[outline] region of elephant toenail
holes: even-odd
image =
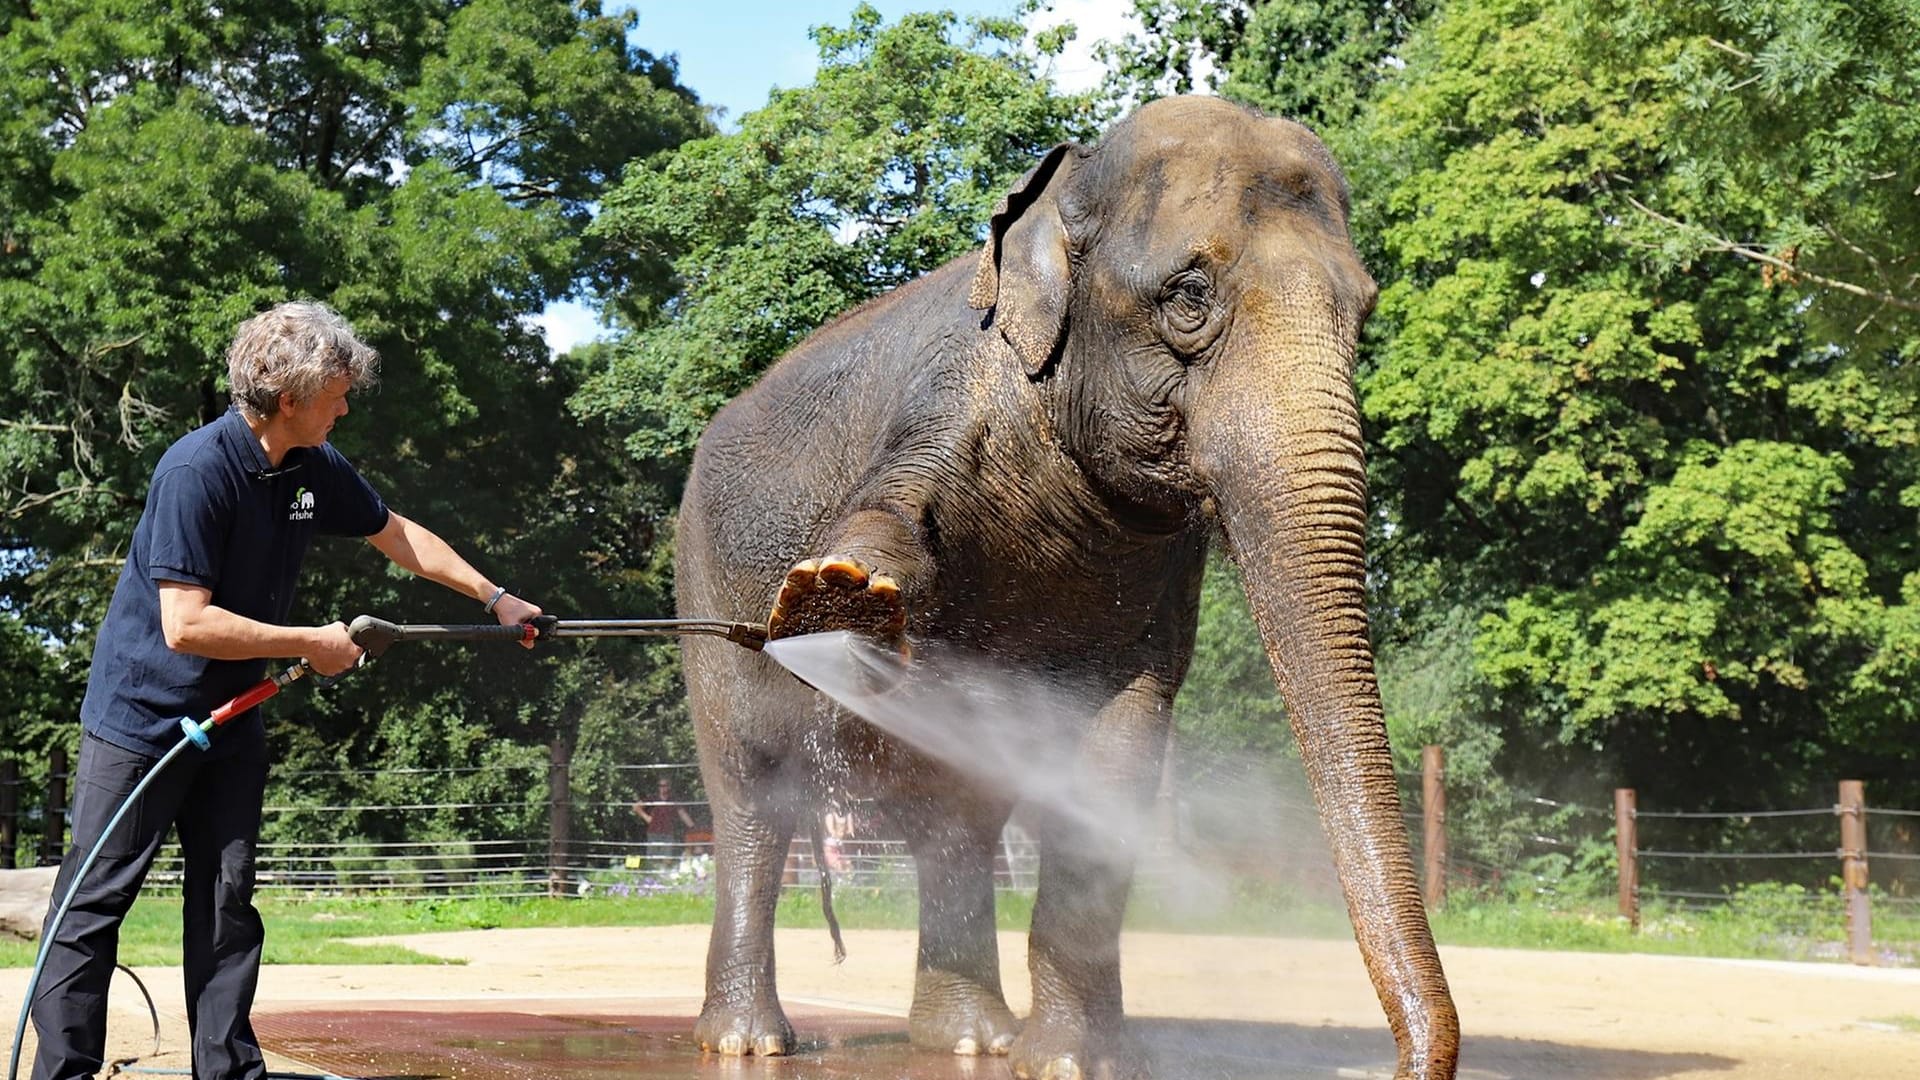
[[[1049,1061],[1040,1074],[1039,1080],[1083,1080],[1083,1073],[1074,1057],[1062,1056]]]

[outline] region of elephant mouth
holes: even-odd
[[[1118,401],[1131,402],[1123,419],[1118,408],[1102,407],[1069,424],[1067,442],[1094,492],[1120,527],[1141,535],[1165,537],[1208,523],[1209,488],[1196,472],[1187,416],[1178,401],[1180,385],[1170,380],[1149,388],[1130,385],[1115,396]]]

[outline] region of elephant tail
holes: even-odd
[[[846,952],[840,927],[832,904],[832,873],[826,857],[824,837],[826,830],[824,822],[815,821],[811,841],[813,859],[819,873],[819,886],[823,912],[834,946],[834,961],[836,965],[844,961]]]

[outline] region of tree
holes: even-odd
[[[1722,122],[1752,104],[1712,103],[1712,123],[1700,119],[1699,52],[1725,53],[1679,16],[1670,24],[1632,4],[1596,12],[1551,0],[1506,0],[1443,10],[1409,48],[1407,77],[1382,97],[1348,156],[1362,218],[1381,221],[1383,291],[1362,392],[1375,439],[1374,488],[1388,517],[1382,594],[1391,633],[1416,642],[1462,610],[1484,612],[1473,635],[1474,687],[1486,692],[1480,719],[1502,733],[1508,766],[1587,758],[1593,785],[1683,783],[1694,799],[1748,807],[1824,789],[1839,771],[1911,787],[1913,751],[1899,734],[1912,715],[1895,688],[1913,673],[1915,467],[1909,359],[1893,337],[1839,335],[1818,281],[1759,269],[1749,255],[1693,240],[1672,225],[1711,208],[1719,236],[1758,237],[1808,204],[1799,190],[1756,182],[1772,133]],[[1837,125],[1828,192],[1872,184],[1873,140],[1909,121]],[[1840,65],[1863,80],[1828,94],[1874,98],[1884,65]],[[1733,23],[1763,24],[1792,5],[1718,5]],[[1714,175],[1752,175],[1753,184],[1712,187]]]
[[[1432,0],[1230,0],[1136,0],[1135,11],[1144,29],[1106,51],[1114,72],[1109,90],[1120,96],[1141,98],[1211,89],[1225,96],[1307,124],[1324,134],[1351,123],[1381,84],[1395,72],[1400,45],[1434,6]]]
[[[1789,0],[1734,4],[1598,5],[1589,17],[1598,61],[1623,67],[1657,57],[1677,97],[1668,145],[1685,163],[1655,202],[1632,198],[1635,210],[1660,225],[1665,257],[1677,263],[1706,254],[1729,254],[1749,262],[1749,271],[1809,297],[1820,332],[1862,346],[1889,347],[1910,360],[1916,355],[1914,328],[1920,312],[1920,206],[1916,206],[1912,147],[1920,142],[1920,58],[1908,44],[1920,30],[1920,11],[1905,3],[1826,4]]]

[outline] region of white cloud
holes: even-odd
[[[542,333],[551,351],[557,355],[568,351],[579,344],[604,338],[612,331],[599,322],[596,313],[590,308],[572,301],[561,301],[551,304],[531,321]]]
[[[1028,16],[1026,23],[1030,35],[1071,21],[1078,32],[1062,54],[1053,61],[1052,75],[1058,88],[1070,94],[1096,88],[1107,73],[1107,68],[1093,57],[1094,45],[1101,41],[1118,42],[1127,35],[1141,31],[1131,0],[1055,0]]]

